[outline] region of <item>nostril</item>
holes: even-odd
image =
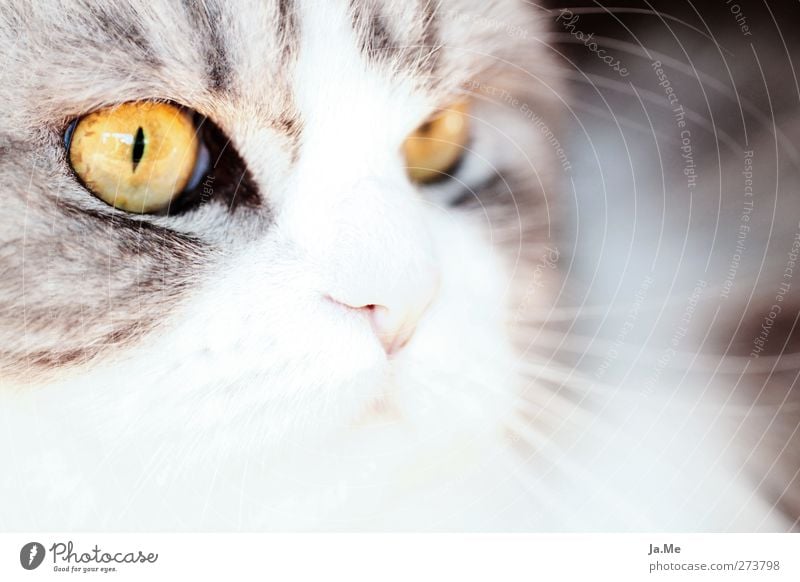
[[[372,313],[379,309],[384,307],[374,304],[365,304],[361,305],[356,303],[338,299],[331,295],[326,295],[325,298],[336,304],[353,311],[362,311],[368,313]]]
[[[324,298],[339,306],[351,311],[364,313],[365,315],[369,316],[370,320],[374,324],[375,313],[387,309],[381,305],[373,304],[367,304],[359,305],[358,303],[345,301],[338,299],[331,295],[326,295]]]

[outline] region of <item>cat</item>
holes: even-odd
[[[0,426],[0,526],[4,531],[435,530],[466,530],[789,529],[791,518],[777,514],[741,480],[721,492],[731,475],[702,452],[686,464],[665,454],[653,470],[646,444],[665,435],[635,426],[614,430],[610,416],[592,409],[569,389],[571,369],[555,361],[545,335],[556,319],[565,255],[559,226],[570,194],[563,120],[571,106],[554,53],[545,42],[555,14],[522,1],[271,0],[89,3],[66,0],[29,3],[0,1],[0,44],[4,58],[0,80],[0,179],[5,207],[0,219]],[[169,211],[141,214],[105,202],[76,163],[76,133],[89,139],[81,121],[124,104],[154,103],[190,112],[205,158]],[[402,149],[410,136],[464,103],[469,131],[456,162],[430,182],[415,182]],[[644,424],[665,411],[656,395],[638,408]],[[713,500],[724,517],[696,525],[697,511]],[[700,466],[707,478],[689,488],[684,477]],[[679,444],[695,438],[689,426]],[[674,488],[658,488],[677,474]]]

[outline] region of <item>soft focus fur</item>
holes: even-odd
[[[695,435],[692,425],[630,491],[631,469],[651,465],[645,444],[665,434],[641,430],[651,418],[671,414],[657,397],[640,406],[638,423],[614,428],[613,415],[628,409],[624,401],[608,414],[593,413],[580,397],[580,382],[541,349],[544,320],[552,323],[558,284],[557,224],[565,194],[556,187],[562,166],[549,135],[558,134],[560,112],[569,108],[547,47],[543,12],[521,2],[475,0],[313,2],[309,0],[101,3],[55,0],[33,4],[3,0],[0,5],[0,177],[4,206],[0,219],[0,429],[0,528],[5,530],[414,529],[694,529],[698,510],[716,504],[703,529],[787,529],[791,524],[742,482],[727,488],[731,474],[701,452],[687,463],[678,453]],[[69,121],[105,105],[139,99],[164,99],[186,105],[212,120],[229,139],[234,158],[214,171],[211,201],[176,216],[137,217],[113,210],[83,190],[68,168],[62,138]],[[436,109],[471,94],[472,139],[465,159],[451,182],[419,189],[408,181],[399,151],[404,139]],[[431,302],[408,346],[388,359],[364,317],[326,299],[345,294],[379,306]],[[689,476],[703,469],[704,480],[689,488]],[[527,34],[513,34],[501,23],[513,23]],[[534,111],[545,127],[534,125],[525,111]]]

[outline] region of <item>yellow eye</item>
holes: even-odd
[[[466,102],[459,102],[441,111],[421,126],[406,139],[403,147],[408,175],[414,182],[427,183],[440,179],[452,169],[463,155],[469,136],[468,106]]]
[[[194,125],[188,113],[173,105],[153,102],[131,102],[93,112],[79,120],[73,130],[69,144],[69,159],[73,169],[83,182],[98,198],[119,209],[134,213],[150,213],[164,210],[187,186],[197,163],[199,143]]]

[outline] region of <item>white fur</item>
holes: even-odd
[[[222,528],[265,529],[391,527],[451,527],[505,522],[491,511],[470,509],[481,497],[490,475],[480,475],[480,464],[505,453],[503,422],[512,408],[513,356],[504,328],[504,275],[479,226],[421,199],[406,179],[398,146],[434,105],[409,87],[399,87],[367,70],[355,48],[355,39],[343,13],[324,8],[303,13],[303,44],[295,74],[298,105],[307,123],[299,162],[287,186],[272,199],[276,219],[267,238],[231,257],[218,277],[140,347],[92,370],[44,387],[3,393],[3,425],[11,436],[0,449],[4,487],[15,493],[0,502],[0,524],[10,529],[85,529]],[[400,310],[412,303],[431,303],[410,344],[390,362],[364,316],[326,300],[327,294]],[[259,148],[259,136],[251,133],[239,146],[245,155]]]
[[[407,181],[399,152],[403,140],[438,104],[408,81],[390,80],[363,63],[348,18],[339,4],[301,3],[302,37],[291,83],[305,126],[298,162],[287,176],[281,175],[290,165],[270,130],[249,125],[245,113],[232,113],[221,122],[268,193],[274,221],[266,238],[248,242],[226,256],[214,276],[137,348],[114,355],[89,371],[69,372],[47,386],[5,386],[0,393],[0,528],[7,530],[181,530],[406,529],[526,530],[694,528],[697,513],[727,481],[723,468],[710,471],[695,490],[668,489],[658,498],[658,487],[676,473],[683,485],[687,474],[709,466],[702,454],[686,463],[676,451],[691,441],[690,430],[653,466],[647,445],[667,437],[660,427],[644,442],[632,437],[642,432],[638,422],[609,429],[606,423],[629,404],[621,401],[612,414],[587,414],[537,383],[526,386],[521,371],[526,365],[511,347],[507,325],[511,286],[526,286],[533,273],[519,257],[504,257],[494,246],[490,217],[461,214],[420,195]],[[492,166],[508,156],[537,173],[548,156],[529,127],[513,123],[495,106],[475,101],[475,145],[466,163],[473,175],[491,174]],[[366,317],[327,300],[328,296],[410,312],[425,310],[407,348],[388,360]],[[748,500],[742,519],[730,525],[723,514],[702,527],[781,527],[780,521],[765,521],[768,510],[737,486],[727,492],[722,508]],[[551,431],[520,416],[522,388],[535,394],[545,418],[560,417],[562,424]],[[205,226],[214,225],[213,207],[192,216]],[[185,217],[177,224],[188,233],[199,229]],[[269,78],[252,90],[268,93]],[[549,302],[549,293],[528,308]],[[258,72],[257,59],[246,70]]]

